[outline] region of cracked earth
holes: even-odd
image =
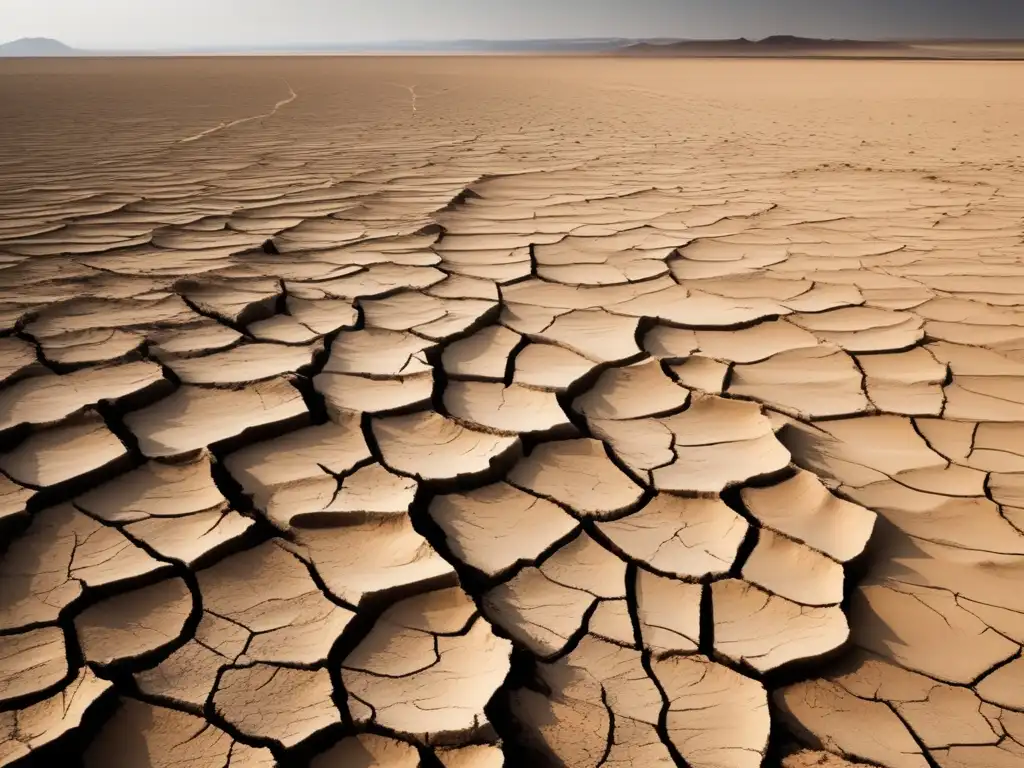
[[[5,61],[0,67],[0,644],[0,765],[99,768],[351,768],[645,767],[1018,768],[1024,764],[1024,101],[1016,63],[632,61],[556,59],[290,59]]]

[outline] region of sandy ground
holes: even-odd
[[[598,766],[1008,768],[1024,765],[1024,262],[1024,64],[997,63],[408,58],[3,61],[0,75],[0,765],[401,767]]]

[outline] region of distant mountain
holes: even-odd
[[[51,38],[25,38],[0,45],[0,58],[27,57],[162,57],[224,55],[235,56],[258,55],[439,55],[488,54],[612,56],[702,58],[824,58],[987,59],[1024,60],[1024,40],[924,40],[868,41],[841,39],[821,39],[775,34],[760,40],[739,39],[713,40],[658,38],[590,38],[560,39],[397,41],[192,47],[157,49],[84,50],[73,48]]]
[[[0,57],[61,57],[77,55],[77,51],[61,42],[50,38],[22,38],[11,42],[0,44]]]
[[[871,41],[840,39],[821,39],[782,35],[775,35],[756,41],[743,38],[727,40],[683,40],[666,42],[645,40],[608,50],[606,54],[637,57],[720,58],[790,58],[907,59],[1024,60],[1024,40],[905,40]]]
[[[721,40],[686,40],[664,43],[641,41],[608,52],[624,55],[646,56],[709,57],[798,57],[827,58],[831,57],[930,58],[939,55],[935,50],[925,50],[923,46],[907,41],[871,41],[844,39],[824,39],[801,37],[789,35],[775,35],[759,40],[751,40],[744,38]],[[956,57],[968,53],[949,46],[942,57]]]
[[[775,35],[759,40],[750,40],[745,38],[716,40],[686,40],[664,43],[644,41],[618,49],[622,53],[660,53],[668,55],[764,55],[797,54],[801,52],[819,52],[898,50],[907,47],[902,42],[883,42],[837,39],[821,39],[782,35]]]
[[[818,49],[891,49],[904,47],[904,43],[898,42],[868,41],[845,39],[824,39],[810,38],[787,35],[773,35],[757,41],[750,42],[750,45],[761,48]]]

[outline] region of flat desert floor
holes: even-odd
[[[774,767],[1020,768],[1024,758],[1024,64],[959,62],[624,60],[604,58],[302,58],[3,61],[0,76],[0,765],[106,768],[311,768]]]

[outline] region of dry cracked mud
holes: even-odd
[[[750,768],[1018,768],[1024,765],[1024,117],[1021,63],[269,57],[257,59],[5,61],[0,65],[0,628],[0,766],[255,768],[496,768],[503,766]]]

